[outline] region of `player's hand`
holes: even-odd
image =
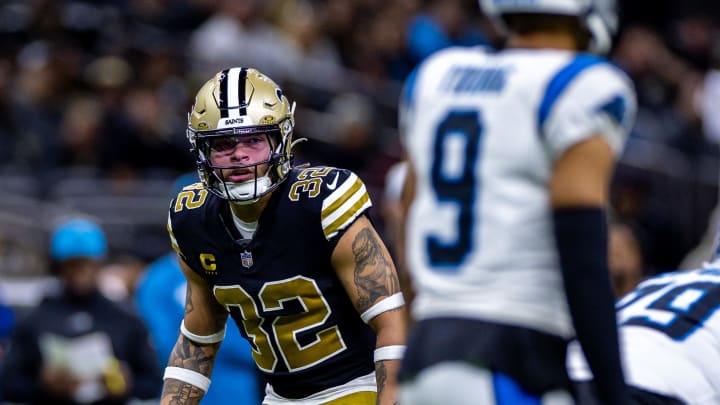
[[[118,361],[117,359],[113,358],[108,363],[103,373],[102,382],[108,392],[109,396],[114,397],[123,396],[128,392],[131,379],[131,374],[128,366],[123,362]]]
[[[80,380],[79,380],[70,374],[69,370],[46,365],[42,367],[40,374],[40,381],[47,391],[61,397],[71,398],[80,384]]]

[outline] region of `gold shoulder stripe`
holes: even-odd
[[[363,190],[365,189],[364,185],[360,179],[355,176],[355,178],[350,177],[333,193],[326,198],[323,204],[321,218],[324,220],[333,213],[349,199],[362,188]]]
[[[365,186],[361,180],[353,173],[337,188],[337,190],[324,199],[321,215],[321,220],[323,229],[326,239],[330,239],[341,230],[348,226],[364,211],[372,205]]]
[[[369,195],[365,192],[361,198],[352,205],[349,210],[346,211],[334,221],[326,226],[322,226],[326,239],[330,239],[341,230],[348,226],[364,211],[371,206]]]

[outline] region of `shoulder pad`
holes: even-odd
[[[204,188],[203,183],[200,182],[188,185],[183,188],[172,201],[169,209],[167,227],[171,242],[172,247],[181,257],[186,258],[182,252],[175,236],[175,229],[182,227],[185,223],[194,221],[192,213],[197,209],[203,206],[209,199],[210,192]]]
[[[549,83],[540,104],[538,112],[538,131],[545,139],[551,155],[557,157],[570,146],[592,135],[602,135],[617,155],[620,153],[635,120],[637,105],[633,84],[624,73],[605,59],[580,55],[556,73]]]
[[[290,179],[288,198],[292,201],[302,201],[313,200],[320,210],[320,216],[323,232],[327,240],[331,239],[355,221],[358,217],[372,206],[371,200],[363,181],[354,173],[348,170],[331,167],[324,167],[320,166],[302,169],[295,171]]]

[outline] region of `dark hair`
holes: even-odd
[[[585,28],[577,16],[550,14],[524,13],[509,13],[502,16],[508,30],[516,34],[523,35],[538,32],[569,32],[576,40],[576,46],[577,50],[587,50],[592,37],[590,32]]]

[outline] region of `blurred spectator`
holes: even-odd
[[[138,285],[145,272],[146,267],[148,263],[138,254],[135,255],[127,254],[115,258],[110,262],[103,266],[99,280],[99,287],[101,292],[110,299],[129,308],[136,308],[135,301],[135,297]]]
[[[637,25],[627,27],[620,36],[613,54],[613,61],[623,68],[633,81],[637,89],[640,104],[637,123],[632,135],[652,139],[657,141],[666,142],[677,135],[682,126],[681,118],[674,110],[673,99],[680,84],[689,70],[689,66],[671,52],[658,33],[644,26]]]
[[[377,107],[368,96],[355,92],[340,93],[331,99],[326,108],[326,113],[319,118],[323,123],[324,133],[302,145],[302,158],[306,159],[313,164],[340,167],[354,171],[363,178],[370,194],[373,199],[380,200],[380,195],[384,186],[386,173],[390,166],[398,160],[397,156],[391,155],[387,148],[383,148],[383,143],[388,140],[383,139],[383,128],[379,126]],[[297,113],[298,121],[302,121],[307,110]]]
[[[637,121],[617,169],[613,187],[613,203],[620,218],[636,226],[649,275],[677,268],[685,255],[701,238],[717,197],[718,162],[720,150],[703,132],[703,112],[699,104],[704,73],[696,66],[676,53],[660,33],[646,25],[628,25],[623,32],[613,55],[614,61],[626,71],[636,85],[639,101]],[[681,194],[686,198],[673,198]]]
[[[6,400],[31,404],[124,404],[132,398],[149,399],[159,397],[161,382],[160,368],[155,361],[155,353],[150,344],[148,333],[140,318],[104,297],[98,290],[98,276],[108,248],[103,230],[96,223],[84,218],[71,218],[54,229],[50,242],[50,255],[53,261],[53,271],[59,282],[56,291],[50,292],[40,304],[19,321],[12,335],[10,349],[3,365],[2,390]]]
[[[699,90],[698,99],[699,108],[703,123],[703,133],[708,140],[716,144],[720,144],[720,114],[717,113],[717,100],[720,100],[720,33],[719,33],[714,42],[710,51],[710,57],[709,66]],[[715,31],[720,32],[720,30]]]
[[[318,11],[321,15],[322,26],[321,28],[327,38],[334,43],[339,53],[341,61],[344,66],[351,66],[355,56],[354,35],[360,16],[358,2],[354,0],[336,0],[325,3]]]
[[[340,56],[334,44],[321,34],[321,22],[316,7],[312,2],[305,0],[283,1],[278,9],[277,23],[279,30],[288,46],[288,51],[284,56],[291,64],[289,73],[294,77],[303,76],[305,72],[313,72],[312,76],[307,74],[306,80],[315,85],[322,87],[325,82],[330,82],[334,89],[342,79],[340,64]]]
[[[210,72],[218,71],[227,66],[241,65],[254,67],[281,81],[285,79],[292,68],[293,59],[288,58],[289,46],[276,28],[266,21],[263,14],[263,3],[259,0],[218,0],[213,14],[192,33],[188,49],[190,62],[196,74],[204,77]]]
[[[418,62],[437,51],[450,46],[462,46],[487,45],[488,41],[485,35],[476,28],[480,24],[471,24],[469,18],[474,14],[478,16],[475,10],[466,8],[466,3],[461,0],[433,0],[429,2],[426,12],[416,15],[408,26],[408,47],[410,55]]]
[[[12,159],[17,164],[39,168],[53,168],[57,163],[57,148],[59,141],[57,135],[61,117],[64,98],[70,84],[66,69],[54,44],[46,41],[39,40],[26,44],[18,54],[16,61],[18,69],[12,91],[13,114],[12,121],[16,124],[14,136],[17,144]]]
[[[17,134],[17,124],[15,121],[11,96],[12,66],[8,60],[0,58],[0,161],[7,162],[12,161],[13,157],[17,153],[15,149],[21,146]]]
[[[2,364],[4,356],[8,348],[10,335],[14,325],[14,320],[15,318],[13,310],[8,306],[0,299],[0,364]]]
[[[327,107],[327,112],[330,119],[328,130],[329,134],[332,138],[330,143],[338,149],[322,159],[329,165],[346,168],[358,172],[362,172],[377,152],[378,138],[376,123],[376,112],[373,103],[364,95],[356,93],[345,93],[337,96],[331,100]]]
[[[8,306],[0,299],[0,379],[2,379],[2,364],[3,364],[5,355],[9,347],[10,334],[14,325],[14,314],[13,309]],[[3,396],[2,388],[0,385],[0,404],[2,404]]]
[[[644,267],[642,254],[639,243],[632,227],[628,224],[617,221],[611,221],[608,234],[608,263],[613,289],[616,297],[621,297],[633,289],[641,282],[644,277]]]
[[[88,97],[67,100],[68,104],[61,119],[58,136],[60,142],[59,153],[59,164],[63,166],[90,166],[101,167],[103,162],[98,161],[100,148],[103,137],[102,124],[103,120],[101,106],[94,98]]]
[[[411,5],[405,5],[401,2],[397,2],[394,7],[391,2],[382,13],[370,19],[367,36],[363,38],[369,48],[367,52],[378,65],[378,76],[403,82],[419,60],[412,52],[409,36],[414,34],[397,28],[409,26],[413,18],[412,12],[418,11]]]
[[[186,281],[179,266],[177,254],[172,251],[151,263],[146,269],[138,285],[136,292],[136,303],[141,316],[149,329],[150,335],[157,352],[158,367],[164,367],[167,363],[171,352],[175,345],[183,318],[186,293]],[[241,337],[233,322],[229,321],[224,340],[214,364],[211,389],[203,397],[203,403],[212,404],[222,404],[230,400],[237,405],[256,405],[260,403],[260,394],[263,383],[252,356],[252,350],[247,340]],[[182,187],[199,181],[195,172],[178,178],[173,196],[181,191]]]
[[[113,170],[123,169],[123,166],[142,172],[149,169],[163,167],[178,171],[187,169],[192,161],[183,137],[177,134],[184,134],[184,117],[169,108],[168,104],[164,102],[159,92],[152,88],[134,87],[129,89],[125,97],[122,113],[128,120],[126,129],[127,133],[115,131],[115,135],[121,138],[114,139],[108,147]]]

